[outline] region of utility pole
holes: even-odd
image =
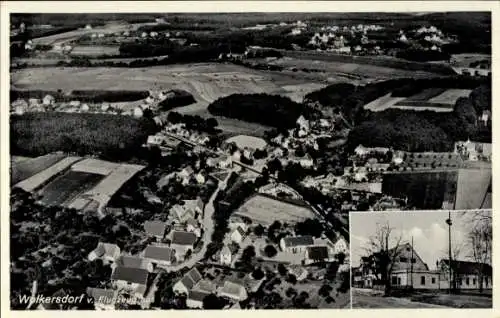
[[[414,255],[413,250],[414,252],[413,241],[413,235],[412,237],[411,246],[411,250],[410,267],[410,272],[411,288],[413,291],[413,263]]]
[[[448,241],[449,253],[449,292],[451,295],[452,291],[452,260],[451,241],[451,228],[452,224],[451,217],[451,212],[449,211],[448,219],[446,221],[447,224],[449,229],[449,243]]]

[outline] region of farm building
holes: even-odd
[[[114,287],[123,291],[127,291],[137,298],[142,299],[147,288],[147,284],[149,273],[147,270],[139,268],[127,267],[117,267],[113,272],[111,278],[112,283]]]
[[[120,267],[124,267],[139,268],[148,270],[148,272],[152,272],[153,271],[153,267],[151,263],[148,259],[136,256],[126,255],[121,255],[112,266],[113,268]]]
[[[151,221],[146,221],[144,224],[144,229],[147,235],[151,237],[155,237],[158,240],[162,240],[166,234],[167,226],[166,222],[156,221],[158,220],[155,220]]]
[[[92,261],[96,259],[100,259],[106,264],[111,264],[115,262],[118,258],[120,255],[121,251],[119,247],[115,244],[106,243],[102,242],[99,242],[97,246],[94,250],[89,253],[88,257],[89,261]]]
[[[200,272],[195,268],[193,268],[185,274],[181,280],[179,280],[175,285],[174,283],[173,289],[174,293],[188,295],[195,285],[197,285],[201,280],[202,282],[202,276]]]
[[[166,266],[170,265],[174,262],[175,258],[175,250],[170,248],[166,246],[148,245],[144,251],[144,258],[148,260],[155,265],[162,265]]]

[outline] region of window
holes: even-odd
[[[408,260],[406,257],[400,257],[400,262],[401,262],[405,263],[409,261]]]
[[[415,264],[416,263],[416,259],[414,258],[412,258],[411,261],[411,263]]]
[[[473,281],[473,285],[476,285],[476,279],[474,277]]]
[[[431,280],[432,284],[435,284],[436,282],[436,281],[435,277],[432,277]]]
[[[398,277],[398,281],[397,284],[400,285],[401,285],[401,279],[402,278]]]
[[[394,276],[392,276],[392,283],[391,281],[392,285],[397,285],[398,283],[398,277]]]
[[[425,276],[421,276],[421,285],[425,285]]]
[[[466,278],[466,285],[469,285],[469,278]]]

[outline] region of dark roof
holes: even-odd
[[[181,280],[181,281],[186,288],[190,290],[195,285],[202,279],[202,277],[198,270],[195,268],[194,268],[187,272]]]
[[[184,245],[193,245],[196,241],[197,238],[195,234],[190,232],[176,231],[174,231],[172,235],[172,239],[171,243],[173,244]]]
[[[157,236],[164,236],[167,226],[166,222],[159,221],[155,220],[151,221],[146,221],[144,224],[144,228],[146,233],[150,235]]]
[[[284,242],[286,247],[302,246],[307,245],[313,245],[314,243],[313,237],[311,236],[296,236],[294,237],[288,237],[284,238]]]
[[[196,301],[203,301],[203,299],[209,295],[211,294],[209,293],[208,293],[200,291],[194,291],[194,290],[189,292],[189,297],[187,298]]]
[[[114,280],[121,280],[126,281],[131,283],[135,283],[143,285],[147,285],[148,271],[144,269],[128,267],[118,267],[113,271],[111,279]]]
[[[246,233],[245,232],[241,227],[242,226],[238,226],[236,229],[236,231],[238,231],[241,236],[244,237]]]
[[[143,270],[146,266],[145,267],[146,260],[143,258],[135,256],[122,255],[116,262],[117,266],[122,267],[143,268]]]
[[[475,274],[481,271],[486,275],[492,275],[492,267],[488,264],[476,262],[464,261],[458,261],[452,260],[452,268],[459,274]],[[443,259],[442,262],[446,265],[450,264],[448,259]]]
[[[144,253],[144,257],[147,258],[155,260],[172,261],[174,250],[168,247],[160,246],[148,245],[150,246],[147,246]]]
[[[318,260],[322,261],[323,260],[328,259],[328,248],[325,246],[313,246],[307,248],[308,258],[314,260]]]

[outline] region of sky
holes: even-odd
[[[369,254],[366,250],[371,237],[375,236],[378,226],[384,225],[388,222],[393,231],[389,245],[394,246],[401,235],[401,242],[411,242],[412,236],[415,251],[431,269],[435,269],[437,260],[444,258],[448,258],[448,226],[445,221],[448,217],[448,211],[419,211],[413,212],[405,211],[403,212],[362,212],[350,214],[351,252],[351,258],[352,266],[356,267],[359,266],[360,258]],[[456,245],[461,247],[461,252],[458,258],[460,260],[472,260],[470,256],[471,252],[468,246],[467,231],[468,217],[459,212],[452,212],[451,217],[453,223],[452,228],[452,251]]]

